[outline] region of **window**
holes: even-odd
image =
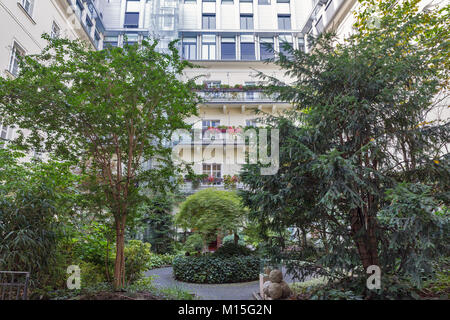
[[[240,18],[240,25],[241,29],[253,29],[253,15],[241,15]]]
[[[277,3],[288,3],[291,1],[289,0],[277,0]]]
[[[233,4],[234,2],[234,0],[222,0],[222,3],[225,4]]]
[[[290,15],[278,15],[278,28],[282,30],[290,30],[291,28],[291,20]]]
[[[215,139],[213,138],[215,138],[212,132],[207,132],[209,128],[218,128],[216,127],[220,126],[220,120],[202,120],[202,128],[203,138]],[[219,83],[220,85],[220,82]]]
[[[253,91],[246,91],[245,94],[245,98],[248,100],[254,100],[255,96],[255,92]],[[245,86],[255,86],[256,84],[256,82],[244,82]]]
[[[220,124],[220,120],[202,120],[202,128],[203,130],[207,130],[208,128],[213,127],[215,128],[219,126]],[[220,86],[220,82],[219,80],[219,84]]]
[[[260,38],[260,60],[265,60],[270,59],[274,57],[273,47],[274,41],[272,37],[270,38]]]
[[[281,53],[288,58],[292,57],[292,53],[289,51],[292,49],[293,45],[292,40],[292,36],[290,35],[280,35],[279,38],[279,52]]]
[[[258,0],[258,4],[263,5],[270,4],[270,0]]]
[[[203,35],[202,38],[202,59],[205,60],[215,60],[216,58],[216,36],[214,35]]]
[[[16,76],[19,74],[19,56],[23,56],[24,54],[24,50],[16,43],[14,43],[11,54],[10,62],[8,71],[13,75]]]
[[[100,34],[97,28],[94,32],[94,39],[95,45],[98,49],[100,42]]]
[[[196,37],[186,37],[188,38],[183,38],[182,49],[182,57],[187,60],[196,60],[197,58],[197,41]]]
[[[208,177],[221,178],[221,164],[205,164],[204,162],[203,167],[203,172],[201,173],[208,175]],[[218,181],[214,181],[213,185],[214,184],[219,184],[221,183],[220,180]]]
[[[257,126],[257,122],[256,119],[248,119],[250,120],[246,120],[246,126],[249,127],[255,127]]]
[[[204,81],[204,85],[208,88],[220,88],[221,82],[222,81]]]
[[[2,125],[2,120],[0,117],[0,150],[4,145],[4,141],[7,140],[11,139],[12,133],[12,128],[9,127],[3,124]]]
[[[31,16],[32,16],[34,3],[34,0],[21,0],[21,4],[24,10]]]
[[[139,26],[139,19],[140,5],[140,1],[138,0],[127,0],[126,5],[125,19],[124,24],[124,28],[138,28]]]
[[[253,38],[253,36],[249,35],[242,35],[241,38],[241,60],[255,60],[255,46]]]
[[[105,36],[104,41],[104,48],[113,47],[117,47],[118,45],[118,36]]]
[[[90,36],[91,32],[93,24],[90,18],[86,15],[86,21],[85,19],[86,23],[87,31]]]
[[[236,48],[235,39],[234,37],[232,38],[222,38],[221,45],[221,56],[222,60],[236,60]]]
[[[125,18],[124,27],[127,28],[138,28],[139,22],[139,13],[127,13],[129,12],[125,13]]]
[[[51,36],[54,40],[55,39],[59,38],[61,29],[60,28],[56,23],[54,20],[52,24]]]
[[[80,0],[76,0],[75,11],[76,15],[81,19],[83,10],[84,10],[84,7],[81,1]]]
[[[216,19],[215,14],[204,14],[202,17],[202,28],[205,29],[216,29]]]
[[[298,40],[298,45],[299,51],[305,52],[305,42],[303,37],[299,37]]]
[[[139,35],[136,33],[126,33],[128,34],[124,34],[124,43],[128,45],[132,45],[138,42],[139,38]]]

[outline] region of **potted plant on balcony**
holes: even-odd
[[[224,175],[223,181],[226,189],[236,189],[237,185],[238,182],[240,181],[238,176],[234,175],[233,176],[229,175]]]

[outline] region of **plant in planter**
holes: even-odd
[[[230,189],[235,189],[239,181],[239,177],[235,175],[231,176],[232,175],[224,175],[223,182],[224,182],[225,188]]]

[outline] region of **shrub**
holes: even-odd
[[[152,253],[147,265],[148,269],[153,269],[162,267],[172,265],[173,260],[176,256],[177,255],[167,254],[156,254]]]
[[[198,257],[190,256],[189,257],[181,256],[176,257],[173,262],[173,270],[175,278],[182,281],[196,283],[229,283],[251,281],[258,279],[259,273],[260,259],[255,256],[228,256],[206,255]]]
[[[81,287],[84,288],[91,287],[97,285],[97,284],[106,282],[106,279],[104,270],[104,266],[100,266],[93,263],[81,261],[79,264],[81,277]]]
[[[230,235],[225,236],[222,241],[223,245],[224,244],[231,242],[234,243],[234,234],[230,234]],[[238,235],[239,237],[238,244],[244,246],[245,244],[244,238],[242,234],[240,232]]]
[[[242,245],[238,244],[238,245],[234,244],[234,242],[229,242],[225,243],[220,247],[217,250],[214,254],[214,255],[219,256],[248,256],[252,254],[252,251],[246,247]]]
[[[125,247],[125,263],[126,277],[127,283],[131,283],[140,279],[143,277],[143,272],[148,270],[148,262],[152,256],[150,249],[151,245],[149,243],[145,243],[139,240],[130,240]]]
[[[187,252],[198,252],[202,250],[203,246],[203,239],[200,233],[194,233],[187,238],[185,243],[184,248]]]

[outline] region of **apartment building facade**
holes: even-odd
[[[19,56],[39,53],[46,45],[46,41],[40,37],[45,33],[56,38],[81,39],[87,43],[95,49],[101,49],[102,47],[104,29],[101,11],[106,0],[0,0],[0,77],[16,77],[19,71]],[[14,137],[14,127],[3,125],[0,118],[0,140],[8,140]],[[4,144],[0,143],[0,147]]]

